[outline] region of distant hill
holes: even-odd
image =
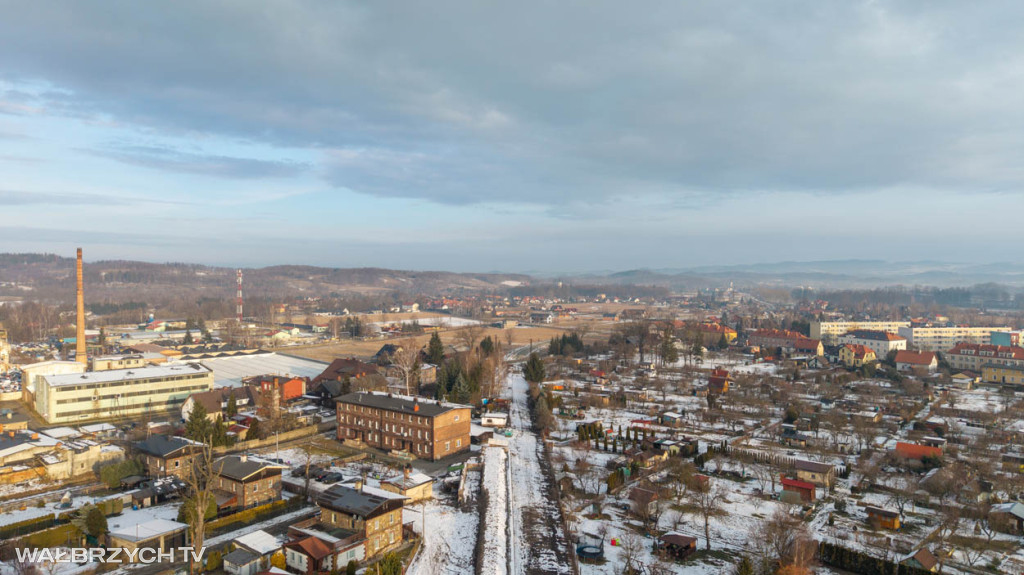
[[[531,277],[520,274],[483,274],[434,271],[406,271],[375,268],[330,268],[310,266],[282,265],[259,268],[243,268],[245,293],[250,297],[310,295],[318,296],[336,293],[378,294],[390,292],[405,294],[430,294],[482,292],[503,288],[502,281],[530,283]],[[155,295],[162,297],[178,296],[222,298],[235,296],[236,269],[183,263],[153,263],[133,261],[85,261],[85,281],[87,293],[92,301],[146,300]],[[43,299],[66,299],[74,294],[74,259],[48,254],[0,254],[0,295],[30,296]]]

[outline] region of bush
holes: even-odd
[[[219,570],[223,564],[223,557],[219,551],[213,550],[208,554],[206,562],[205,569],[208,572]]]
[[[99,471],[99,477],[109,488],[116,488],[120,486],[121,480],[132,475],[140,475],[144,473],[143,465],[138,460],[130,459],[101,467]]]

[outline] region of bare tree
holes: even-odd
[[[643,540],[635,533],[631,531],[627,531],[620,539],[620,554],[623,564],[623,573],[630,574],[640,572],[640,560],[643,554],[644,548]]]
[[[706,549],[710,551],[710,520],[715,517],[723,516],[725,513],[723,507],[725,492],[717,485],[712,485],[709,480],[690,492],[690,501],[693,508],[692,513],[698,515],[703,521],[704,531],[706,542]]]
[[[902,521],[905,516],[905,510],[914,500],[914,493],[916,490],[916,483],[908,474],[900,474],[891,478],[889,483],[890,493],[888,500],[889,504],[896,508]]]
[[[212,438],[206,438],[207,442],[198,445],[190,461],[184,479],[188,488],[189,500],[186,504],[185,518],[188,524],[192,546],[197,549],[202,548],[205,540],[206,530],[206,519],[205,515],[210,503],[214,501],[213,487],[215,479],[224,463],[215,461],[212,447],[210,445]]]
[[[402,375],[405,385],[406,391],[406,395],[412,395],[413,382],[417,381],[419,362],[419,350],[416,346],[416,341],[410,339],[396,344],[397,350],[389,356],[390,365],[399,371]]]

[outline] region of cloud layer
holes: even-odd
[[[97,136],[75,148],[128,167],[191,178],[211,200],[243,193],[234,183],[332,190],[370,198],[415,200],[436,206],[477,206],[518,212],[512,219],[542,216],[587,222],[626,217],[634,225],[671,214],[681,217],[730,202],[790,200],[799,220],[831,217],[806,208],[821,198],[886,192],[907,198],[1002,194],[1009,207],[1021,208],[1024,158],[1024,36],[1019,33],[1024,3],[789,1],[739,4],[663,2],[433,3],[316,1],[257,4],[240,0],[215,3],[4,3],[0,22],[0,140],[13,144],[22,127],[5,128],[3,118],[27,122],[48,118],[120,133]],[[279,187],[266,192],[275,196],[293,191]]]

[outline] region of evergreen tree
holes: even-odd
[[[213,430],[212,425],[208,418],[208,414],[204,406],[198,402],[194,403],[185,427],[185,434],[189,439],[206,443],[210,443]]]
[[[440,366],[444,361],[444,346],[436,330],[432,335],[427,348],[427,356],[428,362],[436,366]]]
[[[234,417],[238,412],[237,405],[237,401],[233,391],[231,391],[228,398],[227,405],[225,411],[228,417]]]
[[[454,402],[464,404],[469,403],[471,396],[469,386],[463,374],[459,373],[451,389],[451,398]]]
[[[718,344],[718,349],[723,350],[727,349],[729,344],[728,345],[728,340],[724,334],[720,337]]]
[[[108,532],[108,526],[105,513],[99,508],[91,505],[85,517],[85,525],[87,534],[97,538]]]
[[[250,425],[246,435],[246,440],[262,439],[262,432],[261,425],[259,419],[253,418],[250,423]]]
[[[735,575],[754,575],[754,567],[752,562],[747,556],[743,556],[740,561],[737,565],[735,571]]]
[[[194,343],[194,341],[190,330],[186,330],[186,332],[183,339],[183,344],[185,345],[189,345]]]
[[[670,336],[663,339],[660,352],[663,364],[675,364],[679,359],[679,355],[674,342],[673,338]]]
[[[493,340],[491,336],[487,336],[481,342],[479,346],[485,357],[489,357],[493,353],[495,349],[495,345]]]
[[[523,371],[524,376],[527,381],[531,383],[541,383],[545,377],[545,368],[543,362],[535,352],[530,354]]]

